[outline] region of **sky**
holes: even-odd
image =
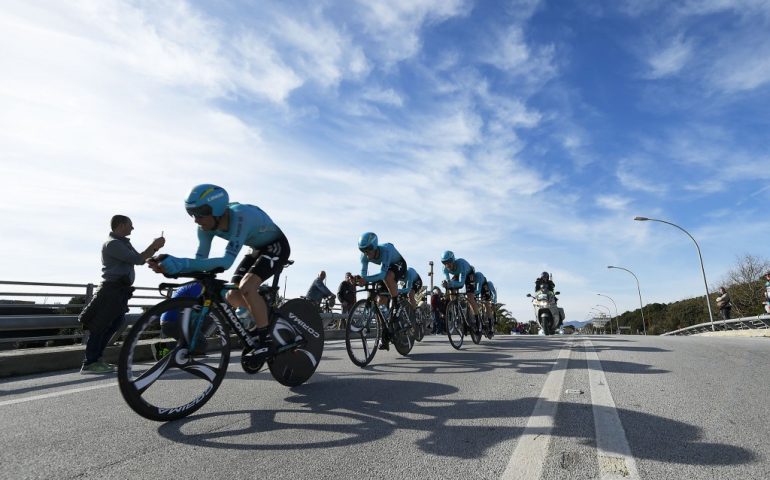
[[[229,1],[5,1],[0,6],[0,153],[3,186],[0,280],[81,283],[100,281],[100,250],[114,213],[130,215],[136,228],[130,239],[139,251],[163,232],[167,254],[192,257],[197,245],[194,222],[185,214],[183,201],[194,184],[214,183],[227,189],[232,200],[260,206],[288,236],[295,264],[284,272],[288,297],[303,295],[320,270],[327,270],[329,287],[335,291],[345,272],[361,270],[356,239],[366,230],[393,244],[429,285],[428,263],[434,261],[438,284],[441,253],[449,248],[496,284],[499,300],[520,321],[534,317],[526,295],[541,271],[551,271],[569,320],[585,321],[598,303],[623,312],[640,306],[634,277],[607,265],[626,267],[638,276],[643,302],[670,302],[706,293],[695,244],[683,232],[662,223],[633,221],[637,215],[666,220],[685,228],[699,242],[709,287],[717,287],[741,254],[768,257],[770,165],[770,3],[764,0],[465,1],[461,0]],[[154,286],[164,278],[138,266],[136,286]],[[224,241],[214,243],[213,252],[224,251]]]

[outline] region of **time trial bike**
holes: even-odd
[[[123,398],[136,413],[151,420],[168,421],[185,417],[202,407],[214,394],[222,382],[229,364],[232,329],[244,345],[240,364],[246,373],[258,373],[265,362],[264,357],[255,355],[255,349],[260,346],[257,336],[242,325],[233,308],[225,299],[226,292],[239,288],[215,277],[222,269],[182,274],[170,278],[191,278],[191,282],[180,284],[164,283],[158,286],[161,293],[195,282],[201,283],[202,293],[196,297],[169,298],[152,307],[140,316],[128,333],[120,352],[118,367],[118,383]],[[321,359],[324,345],[324,332],[322,320],[315,306],[306,300],[293,298],[278,307],[279,271],[274,274],[272,286],[262,285],[259,290],[267,305],[272,344],[266,362],[273,377],[284,386],[297,386],[308,380],[315,371]],[[153,353],[161,332],[171,331],[171,348],[161,356]],[[289,261],[282,268],[294,263]]]
[[[360,367],[368,365],[373,359],[378,349],[382,331],[387,330],[391,342],[400,355],[407,356],[414,346],[415,340],[415,329],[412,317],[409,313],[410,304],[405,295],[398,295],[396,305],[387,315],[383,313],[384,305],[378,305],[378,297],[385,297],[390,299],[390,294],[382,284],[373,285],[369,283],[362,291],[367,291],[367,298],[356,302],[350,312],[346,328],[346,347],[349,357],[353,363]]]

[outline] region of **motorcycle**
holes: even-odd
[[[534,296],[531,294],[527,294],[527,298],[532,298],[532,303],[536,318],[540,326],[542,332],[546,335],[554,335],[561,325],[565,317],[563,308],[558,307],[556,296],[561,292],[551,292],[544,287],[537,291]]]

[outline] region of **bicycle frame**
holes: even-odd
[[[203,301],[200,319],[207,319],[208,312],[213,308],[225,318],[241,340],[251,348],[257,348],[259,344],[257,338],[247,331],[236,315],[235,310],[226,300],[226,292],[239,289],[237,285],[216,279],[213,275],[221,273],[222,269],[216,269],[208,274],[191,276],[204,287],[200,295]],[[259,293],[265,300],[268,316],[268,325],[273,326],[276,316],[274,307],[275,299],[273,294],[279,290],[279,281],[283,266],[274,273],[271,287],[260,286]],[[197,321],[190,342],[190,349],[195,348],[204,321]],[[158,286],[159,291],[181,286],[174,284],[163,283]],[[278,349],[279,353],[295,346],[295,344],[290,344]],[[272,258],[261,254],[257,261],[263,257]]]

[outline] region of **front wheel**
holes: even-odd
[[[398,316],[394,321],[395,332],[392,335],[392,342],[400,355],[407,356],[413,347],[415,342],[415,326],[413,322],[413,316],[411,316],[406,308],[400,308]]]
[[[462,347],[464,336],[464,321],[462,313],[457,302],[456,301],[449,304],[446,311],[446,330],[448,338],[452,347],[458,350]]]
[[[377,307],[376,303],[366,300],[360,300],[354,304],[350,312],[346,327],[346,347],[349,357],[354,364],[360,367],[368,365],[373,359],[377,350],[381,334],[380,322],[377,317],[376,311]]]
[[[469,321],[469,332],[472,340],[474,344],[479,345],[482,337],[480,321],[477,315],[474,315],[470,308],[467,313],[467,317]]]
[[[202,407],[214,394],[225,376],[230,356],[229,331],[226,322],[216,310],[208,310],[205,316],[198,298],[177,298],[166,300],[151,308],[138,319],[129,332],[121,349],[118,364],[118,381],[121,394],[129,406],[142,417],[157,421],[171,421],[187,416]],[[164,333],[169,331],[174,340],[160,342],[161,321]]]

